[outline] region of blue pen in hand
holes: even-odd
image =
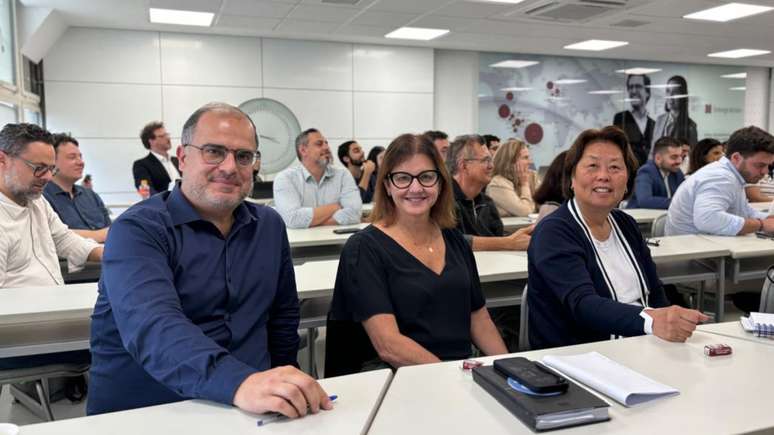
[[[263,418],[257,420],[257,426],[264,426],[271,423],[288,419],[285,415],[274,412],[265,414]],[[332,395],[328,397],[331,401],[335,401],[337,399],[337,395]]]

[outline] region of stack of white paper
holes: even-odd
[[[627,407],[663,397],[679,394],[678,390],[653,380],[596,352],[591,352],[585,354],[566,356],[554,356],[550,355],[543,357],[542,362],[552,368],[575,380],[588,386],[595,390],[608,396]]]
[[[750,312],[750,319],[755,326],[758,327],[764,325],[771,327],[774,327],[774,314],[770,313]]]

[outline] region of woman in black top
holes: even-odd
[[[435,147],[429,140],[421,136],[406,134],[395,139],[388,148],[378,174],[375,204],[371,217],[373,224],[350,238],[342,251],[330,314],[328,322],[349,322],[363,325],[372,349],[365,349],[357,359],[350,350],[348,357],[358,360],[346,371],[329,370],[328,363],[333,355],[326,355],[326,376],[387,365],[394,367],[465,358],[471,354],[471,342],[488,355],[508,352],[487,312],[472,251],[462,235],[456,230],[450,178]],[[329,329],[327,354],[338,340]],[[332,350],[341,358],[343,350]]]

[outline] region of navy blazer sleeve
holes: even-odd
[[[635,181],[634,192],[638,203],[638,207],[652,209],[668,209],[671,199],[666,196],[666,191],[661,189],[663,182],[658,176],[658,169],[656,175],[649,169],[653,166],[643,166],[638,172]],[[658,193],[663,193],[663,195],[658,195]]]
[[[539,275],[540,281],[547,287],[538,290],[553,294],[573,318],[573,321],[601,334],[613,334],[627,336],[635,336],[644,334],[644,319],[639,316],[643,307],[620,303],[609,297],[604,297],[599,294],[587,264],[588,255],[583,245],[583,236],[577,228],[573,228],[566,220],[556,218],[548,219],[543,220],[533,235],[529,248],[530,263],[529,284],[531,291],[537,281],[533,274]]]

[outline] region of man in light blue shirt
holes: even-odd
[[[359,191],[349,171],[345,169],[332,167],[332,156],[327,139],[316,129],[312,128],[304,131],[295,139],[296,153],[302,165],[286,169],[277,175],[273,184],[275,206],[288,228],[305,228],[323,225],[338,225],[355,224],[360,222],[362,203]]]
[[[774,232],[774,218],[768,218],[766,213],[757,211],[749,205],[744,191],[745,184],[754,184],[768,173],[768,167],[774,160],[774,136],[754,126],[738,129],[729,138],[725,157],[702,168],[691,176],[678,188],[669,207],[665,231],[667,235],[692,234],[708,234],[730,236],[741,235],[760,230]]]

